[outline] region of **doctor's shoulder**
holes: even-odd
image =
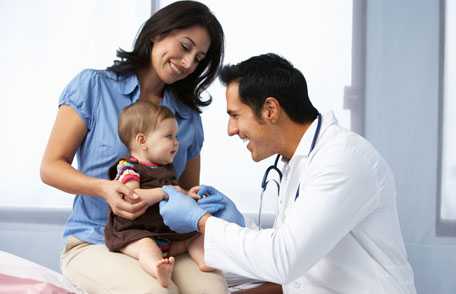
[[[383,158],[373,145],[363,137],[356,133],[338,126],[338,127],[327,130],[330,131],[317,146],[314,153],[309,158],[309,165],[321,171],[335,169],[343,173],[350,173],[357,169],[373,175],[374,173],[373,168],[379,164],[386,164]]]

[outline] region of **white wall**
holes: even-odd
[[[44,185],[39,179],[39,165],[56,114],[58,98],[66,84],[81,70],[88,67],[102,69],[112,64],[117,48],[130,49],[139,27],[150,14],[150,1],[146,0],[125,1],[119,0],[67,0],[63,1],[53,0],[27,1],[0,1],[0,35],[2,39],[0,50],[1,67],[0,74],[2,94],[3,107],[0,122],[3,132],[0,147],[0,152],[8,162],[4,168],[0,169],[0,206],[42,206],[46,207],[71,206],[72,197]]]
[[[309,96],[316,107],[322,112],[334,110],[342,125],[350,127],[349,111],[343,109],[344,87],[350,85],[351,77],[351,56],[352,6],[351,1],[328,0],[322,1],[295,1],[291,0],[275,1],[266,0],[230,1],[205,0],[204,2],[218,18],[223,27],[226,39],[225,64],[237,63],[255,55],[272,52],[282,55],[302,71],[308,82]],[[231,197],[243,211],[257,211],[262,177],[267,166],[273,163],[273,157],[257,164],[251,160],[250,154],[240,139],[236,137],[227,137],[227,119],[224,87],[217,82],[208,89],[213,98],[212,105],[204,109],[203,118],[205,133],[205,142],[202,153],[202,170],[201,181],[217,187]],[[277,196],[271,193],[265,196],[264,211],[274,212]],[[175,1],[160,1],[160,5],[164,6]]]
[[[444,51],[445,55],[444,59],[443,100],[442,106],[443,124],[443,129],[442,133],[443,137],[442,148],[441,194],[442,200],[440,208],[443,220],[450,220],[456,223],[456,151],[456,133],[454,128],[456,125],[456,83],[454,82],[456,77],[456,1],[452,0],[447,0],[445,6],[445,44]]]
[[[418,294],[452,294],[456,286],[454,276],[456,269],[456,238],[437,237],[435,229],[438,183],[439,69],[439,45],[440,1],[429,0],[379,1],[368,1],[367,21],[366,104],[366,135],[393,166],[398,184],[400,217],[409,255],[415,270]],[[72,199],[44,186],[38,178],[39,161],[55,114],[57,99],[64,86],[77,71],[87,66],[103,68],[110,64],[117,47],[128,48],[139,25],[148,15],[148,9],[143,8],[141,1],[123,3],[111,1],[21,1],[0,1],[0,32],[2,37],[0,81],[6,106],[0,119],[4,131],[0,147],[9,165],[0,171],[0,206],[19,205],[68,206]],[[305,1],[317,7],[304,9],[295,5],[292,10],[301,12],[300,17],[279,21],[278,16],[288,14],[275,1],[240,1],[241,10],[221,17],[227,5],[234,6],[235,1],[220,1],[213,10],[219,15],[227,35],[227,62],[237,62],[251,55],[269,51],[282,53],[299,67],[308,78],[311,97],[322,110],[336,105],[341,109],[343,86],[348,85],[349,74],[343,75],[349,67],[350,53],[339,44],[349,43],[329,34],[331,30],[341,28],[340,34],[348,33],[350,29],[346,21],[337,20],[338,12],[345,16],[347,1]],[[255,209],[263,165],[252,163],[240,141],[226,137],[223,90],[211,90],[215,102],[204,114],[206,133],[206,144],[203,150],[203,181],[216,184],[235,197],[244,209]],[[21,249],[20,254],[41,263],[42,253],[26,247],[31,240],[43,241],[51,229],[54,239],[62,228],[54,224],[54,219],[62,223],[61,214],[50,220],[50,226],[28,217],[26,224],[19,222],[16,214],[0,209],[0,249]],[[311,26],[298,26],[299,32],[284,34],[293,24],[313,18],[318,23]],[[250,30],[256,26],[258,31],[266,31],[255,44]],[[139,16],[140,21],[118,22],[122,15]],[[45,265],[56,266],[57,252],[49,253],[54,259],[46,259]],[[350,125],[343,111],[339,111],[343,124]],[[325,11],[329,14],[328,19],[319,12]],[[248,41],[241,41],[244,36],[249,36]],[[60,244],[53,243],[56,252]],[[228,24],[229,19],[234,19],[236,23]],[[101,19],[104,26],[94,22]],[[450,122],[450,130],[454,128],[454,122]],[[50,36],[56,41],[45,41]],[[34,254],[35,260],[25,254]],[[242,34],[235,28],[243,28]],[[315,37],[313,31],[319,32]]]
[[[456,272],[456,238],[437,236],[438,203],[439,135],[439,116],[441,76],[441,23],[442,19],[441,8],[442,1],[428,0],[403,0],[399,2],[395,0],[369,0],[367,6],[366,115],[366,136],[379,150],[391,165],[396,177],[398,192],[398,205],[403,235],[411,263],[414,269],[418,294],[454,294],[456,287],[454,276]],[[454,123],[449,126],[454,131],[455,127]],[[453,225],[453,235],[456,230]]]
[[[72,197],[42,184],[39,178],[39,164],[57,109],[57,100],[64,87],[77,72],[86,67],[103,68],[111,65],[118,47],[130,49],[139,26],[150,16],[150,1],[119,1],[101,0],[69,1],[45,0],[39,1],[15,1],[1,2],[0,19],[0,33],[7,42],[0,47],[2,66],[0,73],[4,100],[7,104],[6,115],[0,116],[0,123],[6,127],[5,143],[0,145],[1,154],[8,154],[8,169],[0,169],[0,177],[5,180],[0,182],[0,206],[41,206],[45,207],[70,206]],[[226,63],[237,63],[253,55],[270,52],[282,54],[303,72],[308,81],[310,98],[322,112],[333,109],[343,125],[349,127],[349,112],[342,109],[344,89],[350,82],[351,50],[351,1],[339,1],[335,0],[299,2],[295,1],[213,1],[205,1],[218,17],[224,28],[226,36]],[[243,211],[257,211],[260,183],[264,168],[271,163],[272,159],[256,164],[250,159],[250,155],[239,139],[228,137],[226,133],[227,117],[225,107],[224,89],[217,82],[209,90],[214,100],[213,104],[204,110],[203,119],[206,140],[202,153],[202,182],[216,186],[233,198]],[[272,211],[277,196],[266,196],[265,211]]]
[[[58,253],[62,248],[61,237],[62,225],[71,208],[72,196],[44,185],[39,179],[39,164],[56,114],[58,97],[65,86],[76,73],[87,67],[103,69],[112,64],[116,48],[130,49],[140,25],[150,16],[151,0],[124,1],[120,0],[78,0],[0,1],[0,34],[2,38],[0,79],[3,92],[2,99],[6,104],[0,122],[3,128],[0,150],[7,160],[6,166],[0,170],[0,250],[4,250],[58,270]],[[214,1],[205,1],[219,18],[225,30],[226,38],[226,63],[236,63],[253,55],[269,52],[282,54],[302,70],[308,81],[311,99],[321,111],[334,110],[346,127],[350,124],[348,112],[342,109],[344,87],[350,83],[351,49],[351,3],[334,0],[299,3],[292,1]],[[256,211],[260,183],[264,167],[273,159],[257,164],[253,163],[247,150],[238,138],[229,138],[226,133],[226,122],[224,90],[217,81],[209,90],[214,100],[213,104],[204,110],[203,118],[206,140],[202,155],[202,181],[218,187],[234,198],[243,211]],[[276,196],[266,195],[265,211],[273,211]]]

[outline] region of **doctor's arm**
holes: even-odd
[[[320,159],[312,168],[310,177],[306,177],[306,185],[301,185],[300,196],[288,212],[285,221],[276,229],[269,229],[258,231],[250,230],[205,214],[198,222],[198,229],[205,234],[205,260],[208,265],[225,271],[234,272],[252,278],[269,281],[280,284],[286,284],[305,274],[309,269],[325,256],[361,221],[378,205],[375,179],[369,166],[365,162],[360,162],[357,154],[346,152],[343,156],[337,157],[329,156],[330,160]]]
[[[161,189],[168,194],[168,198],[164,200],[160,203],[160,212],[166,224],[174,230],[178,232],[187,232],[197,230],[204,233],[205,229],[205,225],[209,217],[215,218],[210,213],[216,214],[220,211],[228,212],[228,214],[222,214],[221,216],[243,224],[243,217],[242,220],[236,217],[238,211],[236,208],[230,205],[226,206],[222,202],[205,203],[205,205],[197,205],[196,202],[192,201],[181,192],[170,186],[165,186]],[[266,282],[260,285],[260,286],[235,292],[237,294],[282,294],[282,289],[281,285]],[[212,187],[204,187],[208,189]],[[206,191],[204,188],[202,191]]]

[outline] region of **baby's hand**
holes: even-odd
[[[167,194],[163,192],[161,188],[156,188],[144,189],[136,188],[138,189],[134,189],[135,194],[142,200],[143,200],[148,203],[149,206],[157,203],[164,199],[166,199],[167,195]]]
[[[195,200],[197,201],[198,200],[201,198],[197,193],[199,190],[199,186],[196,186],[192,188],[188,191],[184,190],[184,189],[177,185],[173,186],[173,188],[174,188],[178,191],[184,194],[189,196]]]
[[[188,194],[191,197],[196,200],[202,199],[201,198],[198,194],[200,187],[201,186],[196,186],[189,189]]]

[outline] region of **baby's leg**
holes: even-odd
[[[150,238],[143,238],[128,245],[120,251],[132,257],[137,258],[139,262],[143,269],[157,279],[162,287],[167,288],[170,283],[175,261],[173,257],[165,258],[162,257],[162,253],[160,249],[154,240]]]
[[[172,241],[171,244],[168,254],[170,256],[175,256],[188,252],[188,248],[193,240],[196,239],[196,238],[198,235],[195,236],[185,240],[179,241]]]
[[[188,251],[193,260],[197,263],[200,270],[204,272],[216,271],[215,270],[215,269],[210,267],[205,263],[204,258],[204,236],[200,234],[197,238],[192,240],[188,247]]]

